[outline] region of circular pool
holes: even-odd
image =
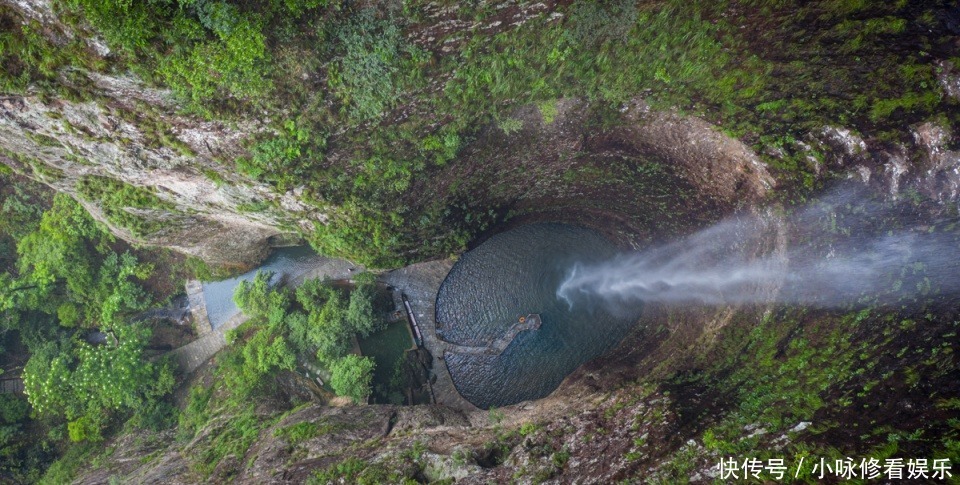
[[[595,262],[609,258],[618,252],[613,244],[598,234],[585,228],[555,223],[540,223],[521,227],[492,237],[477,248],[462,255],[440,287],[436,306],[437,334],[441,339],[465,347],[484,347],[506,334],[521,316],[533,313],[541,314],[542,325],[539,329],[522,331],[499,355],[446,352],[445,360],[457,390],[474,405],[483,408],[507,405],[526,400],[542,398],[552,392],[568,374],[584,363],[614,348],[639,318],[641,307],[619,308],[615,315],[601,307],[578,301],[572,308],[556,295],[557,288],[573,264]]]

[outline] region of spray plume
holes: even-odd
[[[876,298],[883,302],[891,302],[933,292],[953,292],[960,289],[960,246],[950,224],[924,224],[916,214],[909,213],[910,205],[882,203],[871,200],[865,189],[838,189],[789,215],[775,215],[773,210],[763,215],[728,219],[679,241],[639,252],[619,255],[610,260],[594,264],[573,264],[556,293],[572,307],[578,303],[601,304],[612,311],[642,302],[718,304],[778,302],[830,307],[853,303],[863,298]]]

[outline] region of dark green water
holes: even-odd
[[[502,354],[493,356],[446,353],[446,361],[456,388],[467,400],[481,408],[506,405],[544,397],[553,391],[565,377],[582,364],[611,350],[620,342],[640,316],[640,307],[631,308],[615,316],[598,307],[580,304],[571,309],[555,292],[573,263],[603,261],[617,253],[615,246],[597,233],[583,228],[560,224],[532,224],[494,236],[477,248],[464,254],[453,268],[440,288],[437,303],[437,331],[442,339],[462,345],[481,346],[505,333],[521,314],[541,313],[543,323],[541,329],[521,332]]]
[[[406,322],[401,320],[387,325],[385,329],[358,341],[362,354],[372,358],[375,363],[372,385],[374,389],[374,398],[376,402],[400,404],[404,401],[403,395],[398,392],[403,389],[394,389],[392,380],[398,360],[402,359],[407,350],[415,347]]]

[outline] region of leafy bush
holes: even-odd
[[[499,121],[498,125],[503,132],[508,135],[518,132],[523,128],[523,121],[515,118],[506,118]]]
[[[264,73],[268,58],[262,26],[248,18],[228,14],[227,4],[217,3],[219,15],[210,18],[215,29],[216,39],[198,43],[187,52],[166,58],[161,64],[159,70],[167,83],[183,96],[193,101],[197,106],[216,97],[224,91],[238,97],[254,96],[269,89],[269,80]],[[181,18],[181,25],[190,21]],[[196,31],[195,27],[180,27]]]
[[[347,323],[344,315],[346,306],[338,294],[337,297],[329,298],[319,310],[309,314],[309,324],[315,328],[312,333],[317,350],[316,356],[319,361],[329,364],[347,353],[350,348],[350,341],[352,334],[352,330]]]
[[[223,101],[226,96],[249,99],[269,92],[272,85],[269,67],[271,58],[267,48],[267,37],[272,21],[281,24],[294,20],[309,10],[326,6],[329,2],[324,0],[286,1],[265,1],[250,5],[218,0],[173,0],[158,2],[133,2],[125,0],[64,0],[64,5],[70,12],[79,14],[98,31],[112,48],[120,52],[130,67],[147,79],[153,79],[156,74],[177,93],[189,101],[195,110],[208,113],[213,102]]]
[[[338,41],[339,50],[336,62],[331,65],[327,74],[328,87],[342,102],[342,111],[353,122],[358,123],[378,119],[393,106],[402,91],[403,73],[410,66],[425,62],[427,54],[405,43],[397,19],[380,19],[373,9],[365,9],[352,16],[348,21],[338,25],[332,34]]]
[[[52,205],[20,240],[17,246],[16,273],[0,273],[0,308],[20,317],[4,322],[20,330],[20,335],[31,354],[23,372],[25,392],[35,414],[47,423],[64,423],[71,440],[98,440],[102,429],[118,416],[141,410],[159,410],[158,402],[173,388],[172,368],[162,362],[147,362],[143,353],[151,332],[140,324],[126,322],[124,316],[148,308],[151,299],[140,283],[152,274],[152,265],[140,263],[131,253],[118,254],[111,247],[111,240],[79,205],[66,195],[57,194]],[[105,345],[93,345],[76,338],[76,333],[64,327],[98,328],[109,336]]]
[[[320,253],[340,256],[370,267],[394,267],[402,264],[403,260],[399,255],[403,252],[401,235],[403,226],[403,219],[399,215],[368,207],[362,203],[354,201],[345,201],[331,216],[326,224],[316,223],[314,232],[308,235],[308,240],[313,248]]]
[[[436,134],[430,135],[423,139],[421,146],[424,153],[428,155],[433,155],[434,164],[441,166],[455,158],[460,147],[461,141],[460,136],[451,128],[447,128]]]
[[[62,46],[53,45],[43,34],[43,27],[35,20],[25,21],[9,7],[0,5],[0,92],[24,93],[28,86],[39,82],[47,86],[55,81],[58,69],[73,62],[82,65],[90,64],[79,39]]]
[[[237,167],[240,172],[255,179],[275,183],[277,191],[284,192],[294,185],[305,183],[322,160],[322,150],[325,146],[325,138],[314,134],[308,129],[289,119],[284,125],[284,129],[279,135],[257,143],[253,148],[251,157],[237,159]]]
[[[331,386],[338,395],[350,397],[356,404],[365,403],[372,391],[371,387],[374,365],[373,359],[350,354],[334,362],[331,366]]]

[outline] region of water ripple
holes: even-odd
[[[556,295],[557,288],[571,264],[601,261],[614,255],[617,248],[597,233],[580,227],[553,223],[528,225],[494,236],[477,248],[463,255],[450,272],[439,291],[437,303],[438,335],[445,340],[462,345],[483,346],[507,332],[521,314],[540,313],[544,323],[539,330],[521,332],[509,347],[499,356],[447,354],[446,361],[457,389],[466,399],[481,408],[507,405],[522,401],[544,397],[554,390],[568,374],[584,363],[612,349],[627,333],[639,316],[640,306],[624,316],[614,316],[599,308],[576,307],[571,310]]]

